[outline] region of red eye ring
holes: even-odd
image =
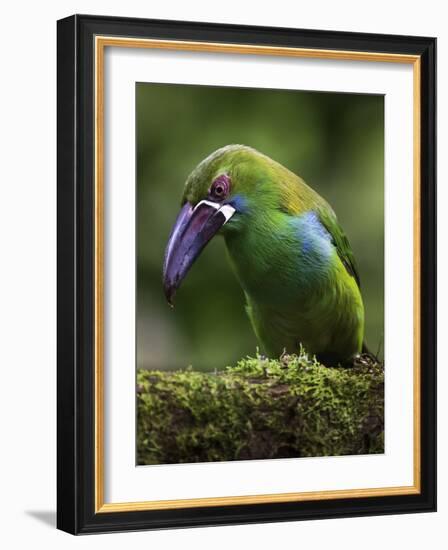
[[[230,186],[231,182],[230,177],[224,174],[217,177],[213,182],[210,188],[209,192],[209,196],[217,200],[221,200],[227,197],[230,191]]]

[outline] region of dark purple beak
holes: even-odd
[[[165,254],[163,273],[164,292],[168,301],[172,306],[175,294],[185,276],[196,259],[209,241],[230,218],[235,211],[229,204],[223,205],[209,201],[203,200],[194,207],[188,202],[183,206],[176,220],[170,235]]]

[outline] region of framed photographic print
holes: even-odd
[[[435,420],[436,255],[435,236],[435,38],[430,38],[118,18],[77,15],[58,21],[58,528],[74,534],[114,531],[432,511],[436,510]]]

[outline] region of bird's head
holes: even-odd
[[[168,301],[172,304],[175,293],[191,266],[207,244],[218,232],[223,234],[241,231],[247,226],[254,215],[260,216],[275,205],[277,192],[272,186],[266,185],[270,180],[273,161],[250,147],[239,145],[230,145],[217,150],[199,164],[187,179],[182,200],[182,206],[174,225],[166,248],[163,272],[164,291]]]

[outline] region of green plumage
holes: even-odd
[[[348,241],[328,203],[299,177],[275,161],[253,149],[242,145],[231,145],[218,150],[200,163],[187,180],[182,202],[195,205],[209,196],[211,185],[219,177],[225,175],[231,182],[230,192],[223,203],[231,205],[236,212],[221,229],[232,265],[246,297],[248,314],[255,332],[268,356],[277,357],[284,351],[297,352],[301,343],[309,353],[328,363],[344,362],[361,352],[364,332],[364,312],[356,263]]]

